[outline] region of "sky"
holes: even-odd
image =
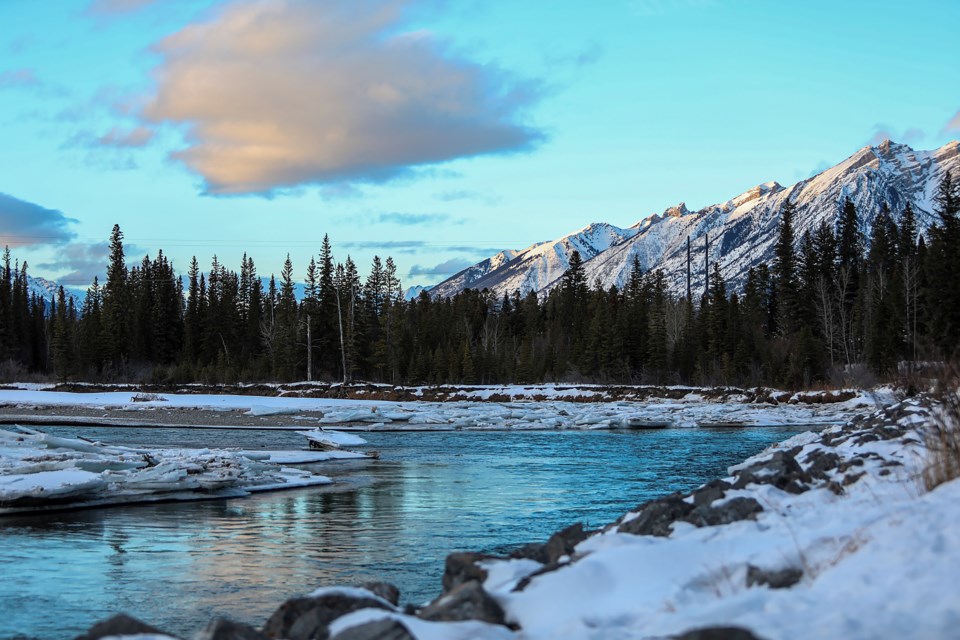
[[[300,279],[328,233],[338,262],[350,255],[365,274],[374,255],[394,257],[404,286],[433,284],[503,249],[519,249],[604,221],[624,228],[683,200],[691,210],[727,200],[769,179],[788,186],[886,138],[928,150],[960,137],[960,55],[956,33],[960,1],[768,2],[739,0],[276,0],[0,0],[0,240],[36,274],[82,289],[105,272],[107,241],[114,223],[121,226],[130,263],[162,250],[183,273],[193,255],[205,266],[214,257],[236,270],[245,251],[255,260],[261,275],[278,274],[288,253]]]

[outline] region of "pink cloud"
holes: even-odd
[[[219,195],[264,194],[301,185],[375,182],[387,180],[419,167],[476,155],[510,152],[529,148],[542,138],[542,134],[522,121],[523,110],[536,100],[537,86],[515,80],[497,69],[449,56],[428,34],[403,32],[404,2],[397,0],[243,0],[226,5],[208,21],[192,24],[158,43],[154,49],[164,59],[155,72],[156,88],[142,113],[149,123],[172,123],[186,130],[186,147],[172,156],[203,179],[206,192]]]

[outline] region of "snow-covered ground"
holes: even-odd
[[[826,403],[803,403],[801,395],[786,394],[789,403],[750,402],[734,394],[719,402],[692,391],[676,399],[650,398],[640,401],[591,402],[550,399],[554,393],[561,397],[565,390],[554,387],[537,387],[537,393],[548,399],[535,401],[480,401],[484,398],[512,397],[525,388],[504,386],[464,392],[477,394],[478,401],[424,402],[399,402],[314,398],[200,394],[152,394],[155,399],[144,401],[132,392],[76,393],[24,389],[0,390],[0,403],[7,411],[18,408],[27,413],[36,406],[73,408],[102,409],[108,418],[113,410],[142,413],[142,420],[149,420],[151,411],[178,409],[239,412],[247,416],[291,416],[291,422],[300,413],[312,413],[320,425],[346,430],[561,429],[606,429],[640,427],[662,422],[674,427],[690,427],[719,423],[752,425],[829,425],[841,423],[870,407],[891,402],[893,397],[888,390],[857,393],[850,401]],[[577,392],[579,398],[590,396],[590,388],[579,388]]]

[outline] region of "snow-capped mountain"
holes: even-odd
[[[45,301],[49,307],[51,300],[56,300],[60,284],[42,277],[27,275],[27,296],[31,298],[34,294]],[[65,294],[68,300],[72,298],[76,309],[79,311],[82,305],[82,299],[69,288],[65,287]]]
[[[488,289],[498,296],[518,290],[522,296],[531,291],[539,291],[563,274],[569,266],[569,260],[574,250],[578,250],[584,262],[635,235],[636,229],[624,229],[605,223],[593,223],[578,231],[552,241],[537,243],[521,251],[504,251],[459,273],[430,289],[431,297],[449,297],[467,288]]]
[[[467,288],[477,288],[476,283],[492,272],[498,270],[514,258],[520,251],[506,250],[500,252],[489,258],[463,270],[431,288],[431,295],[435,297],[450,297]]]
[[[934,222],[933,199],[945,170],[960,178],[960,143],[953,141],[933,151],[915,151],[906,145],[885,141],[879,145],[864,147],[842,162],[810,178],[785,188],[774,181],[761,184],[727,201],[690,212],[684,203],[642,220],[625,231],[609,225],[594,225],[552,243],[535,245],[498,269],[488,269],[483,277],[463,287],[449,280],[435,287],[432,294],[450,296],[469,285],[475,288],[489,287],[499,295],[517,289],[547,292],[558,284],[573,248],[579,249],[584,259],[587,282],[599,281],[605,287],[624,285],[636,256],[643,270],[662,269],[674,294],[686,292],[686,242],[691,240],[692,270],[691,285],[695,296],[704,289],[704,243],[709,238],[709,263],[718,262],[730,289],[741,286],[750,267],[771,260],[783,206],[788,198],[795,206],[795,235],[797,240],[824,221],[833,225],[840,207],[847,196],[855,203],[866,235],[884,204],[897,217],[908,201],[913,205],[921,231]],[[562,261],[559,256],[547,271],[535,260],[522,261],[520,257],[602,226],[617,231],[606,246],[594,245],[595,251],[569,246]]]

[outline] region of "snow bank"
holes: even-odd
[[[0,430],[0,515],[55,508],[78,507],[170,499],[193,499],[242,496],[257,491],[330,484],[329,478],[304,471],[282,467],[273,462],[301,461],[316,462],[350,452],[243,452],[202,449],[141,449],[105,445],[80,439],[60,438],[22,427],[17,432]]]
[[[761,638],[802,638],[954,637],[960,617],[960,603],[955,584],[960,567],[960,484],[955,480],[925,494],[919,479],[927,455],[916,427],[929,418],[929,411],[914,403],[905,403],[858,425],[829,429],[821,435],[804,434],[730,469],[748,474],[787,450],[816,483],[797,494],[765,483],[762,476],[712,502],[717,508],[737,498],[754,498],[764,509],[754,517],[719,526],[698,526],[676,521],[669,536],[635,535],[610,528],[578,544],[572,561],[557,570],[534,577],[523,590],[515,590],[524,573],[514,560],[484,562],[489,573],[484,586],[504,608],[508,620],[521,626],[523,638],[641,638],[670,636],[700,627],[744,626]],[[800,580],[789,588],[771,588],[755,577],[790,571]],[[640,512],[625,516],[623,523],[640,516]],[[887,429],[876,427],[887,419]]]

